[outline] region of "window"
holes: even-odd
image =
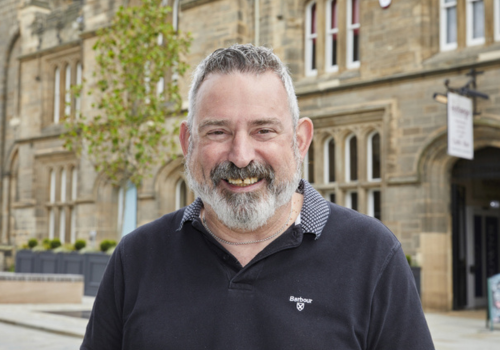
[[[369,215],[378,219],[381,220],[381,194],[380,190],[376,189],[377,190],[370,190],[368,193],[368,215]]]
[[[358,163],[357,154],[357,140],[356,135],[352,134],[347,137],[345,144],[345,163],[346,175],[345,177],[347,182],[354,181],[358,180],[358,166],[357,161]]]
[[[304,159],[304,179],[307,180],[310,184],[314,183],[314,142],[311,142],[309,149]]]
[[[441,0],[440,27],[440,35],[441,51],[445,51],[452,50],[457,48],[457,0]]]
[[[81,85],[82,83],[82,67],[81,63],[77,63],[76,68],[76,85]],[[80,114],[81,106],[81,98],[82,97],[78,96],[75,101],[75,117],[78,118]]]
[[[367,163],[368,177],[368,181],[380,181],[381,174],[380,173],[381,169],[380,162],[380,136],[378,132],[373,132],[368,136],[367,149]]]
[[[69,242],[74,243],[76,238],[75,231],[74,199],[76,198],[76,168],[71,169],[71,177],[68,176],[68,165],[52,167],[49,172],[49,199],[48,203],[49,225],[48,230],[50,239],[59,238],[62,243]],[[71,198],[68,194],[68,189],[71,189]]]
[[[176,210],[177,210],[186,206],[187,204],[187,187],[185,182],[182,178],[177,182],[176,189]]]
[[[495,0],[494,6],[494,10],[495,38],[496,41],[500,41],[500,0]]]
[[[59,123],[60,115],[60,70],[58,66],[55,71],[54,78],[54,98],[53,117],[53,121],[55,124]]]
[[[484,0],[467,0],[466,18],[467,22],[467,45],[479,45],[484,44],[485,40],[484,31],[484,24],[485,20],[484,11]]]
[[[337,0],[330,0],[327,4],[327,17],[326,22],[327,26],[326,39],[326,72],[334,72],[338,70],[337,55],[338,41],[338,35]]]
[[[358,193],[355,191],[349,191],[347,192],[346,201],[346,207],[354,210],[358,211]]]
[[[360,32],[359,9],[359,0],[348,0],[347,5],[347,32],[348,37],[347,44],[347,68],[358,68],[360,64],[360,44],[359,40]]]
[[[331,137],[325,141],[324,146],[324,182],[327,183],[335,182],[335,140]]]
[[[316,2],[312,2],[308,4],[306,11],[306,33],[305,54],[306,76],[313,76],[317,74],[316,63],[316,54],[317,32],[316,23],[317,25],[316,16]]]
[[[334,193],[330,193],[327,198],[330,202],[335,203],[336,203],[336,194]]]
[[[137,188],[132,182],[128,181],[125,185],[121,186],[118,191],[118,215],[117,222],[119,230],[118,231],[121,238],[132,231],[137,228]]]
[[[49,239],[53,239],[54,238],[55,230],[55,218],[54,207],[52,206],[55,202],[55,197],[56,190],[55,186],[56,184],[55,171],[51,169],[49,177],[49,202],[51,205],[49,208]]]
[[[64,115],[66,116],[70,116],[71,112],[71,68],[69,64],[66,66],[65,75],[65,102]]]
[[[74,243],[76,239],[76,212],[74,202],[76,201],[77,197],[77,172],[76,168],[73,168],[71,174],[72,172],[71,179],[71,202],[73,202],[73,207],[71,208],[70,225],[70,231],[71,243]]]

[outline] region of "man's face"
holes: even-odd
[[[183,137],[181,129],[181,140],[186,158],[186,168],[190,185],[204,203],[210,205],[220,219],[227,227],[252,231],[264,225],[274,214],[276,209],[290,201],[300,179],[300,154],[296,145],[292,120],[289,109],[286,92],[280,79],[274,73],[269,72],[259,75],[239,73],[209,75],[199,89],[196,104],[196,111],[190,135]]]

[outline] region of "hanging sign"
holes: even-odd
[[[384,9],[387,9],[391,4],[391,0],[379,0],[379,2],[380,6]]]
[[[474,143],[473,138],[473,105],[471,99],[454,93],[448,93],[448,154],[452,156],[473,160],[474,151],[473,150]]]

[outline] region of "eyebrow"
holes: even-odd
[[[249,124],[253,126],[272,125],[280,125],[283,123],[277,118],[265,118],[261,119],[258,119],[254,121],[253,121]]]
[[[230,124],[231,123],[227,120],[221,119],[215,119],[211,120],[208,120],[204,121],[199,125],[198,130],[200,131],[207,127],[214,126],[226,126]],[[277,118],[262,118],[250,122],[249,124],[252,126],[275,125],[277,125],[281,126],[282,122]]]
[[[199,125],[198,130],[200,131],[205,128],[211,126],[225,126],[229,124],[230,123],[226,120],[206,120]]]

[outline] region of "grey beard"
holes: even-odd
[[[268,165],[252,162],[246,168],[239,168],[229,161],[217,165],[210,173],[210,179],[203,183],[196,181],[193,177],[189,167],[191,151],[190,145],[185,164],[185,171],[189,186],[204,203],[210,205],[221,222],[227,227],[234,230],[254,231],[265,225],[280,207],[290,202],[298,186],[301,176],[301,161],[299,152],[294,138],[293,148],[296,167],[293,178],[289,181],[276,179],[274,170]],[[248,177],[258,177],[267,182],[266,188],[257,192],[235,193],[216,187],[222,179],[233,178],[245,178]]]

